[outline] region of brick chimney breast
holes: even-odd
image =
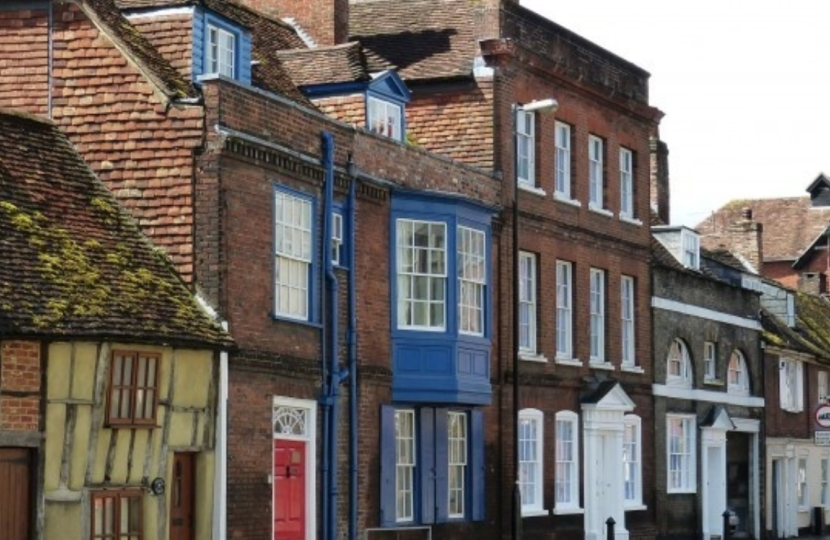
[[[319,46],[327,46],[345,43],[348,41],[349,27],[349,0],[235,0],[240,3],[263,14],[280,19],[293,18],[313,39]]]

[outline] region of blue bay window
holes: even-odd
[[[197,80],[201,75],[221,75],[241,82],[245,84],[251,84],[251,62],[252,46],[250,32],[237,24],[211,12],[198,8],[193,19],[193,79]]]
[[[381,495],[380,499],[381,525],[385,527],[430,524],[457,521],[479,521],[484,519],[485,510],[484,457],[484,432],[482,411],[475,409],[453,409],[416,406],[397,406],[383,405],[381,409]]]
[[[455,198],[434,195],[396,193],[392,200],[391,256],[393,368],[393,397],[396,401],[480,405],[490,403],[490,347],[492,334],[490,228],[492,210]]]

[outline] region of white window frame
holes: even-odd
[[[341,265],[343,238],[343,215],[338,212],[332,212],[331,252],[332,264],[337,265]]]
[[[694,415],[669,414],[666,418],[666,455],[667,477],[667,493],[696,493],[696,419]],[[681,433],[673,446],[673,424],[679,426]]]
[[[748,368],[745,357],[739,350],[735,350],[731,354],[727,372],[727,392],[731,394],[742,395],[749,395],[749,377]]]
[[[448,248],[447,223],[440,221],[432,221],[403,218],[396,218],[397,260],[397,325],[398,329],[442,332],[446,330],[447,305],[447,288]],[[427,226],[428,241],[426,246],[419,246],[415,241],[416,228],[420,226]],[[426,324],[415,324],[417,304],[424,304]],[[418,271],[419,255],[426,258],[426,269]],[[416,296],[418,290],[426,291],[426,296],[422,298]],[[405,226],[410,226],[410,234],[407,241]],[[442,237],[433,236],[433,232],[441,231]],[[409,285],[408,294],[404,294],[405,284]],[[433,306],[437,306],[441,309],[433,312]],[[404,264],[404,260],[410,260],[409,266]],[[440,297],[435,296],[440,289]],[[411,255],[406,257],[407,250]],[[412,322],[407,324],[407,318]]]
[[[519,348],[520,352],[532,355],[536,355],[537,347],[537,258],[535,253],[519,251],[519,329]]]
[[[669,350],[666,361],[666,385],[687,388],[691,388],[693,381],[693,376],[691,370],[691,361],[686,344],[681,339],[675,339],[672,343]]]
[[[450,411],[447,418],[448,454],[448,518],[464,518],[466,510],[466,485],[468,458],[468,425],[466,412]],[[455,492],[456,497],[452,498]]]
[[[590,268],[590,363],[605,363],[605,280],[606,274],[602,269]]]
[[[828,372],[825,370],[820,370],[817,374],[817,399],[819,403],[825,403],[828,392]]]
[[[808,457],[802,456],[797,459],[796,472],[796,500],[799,511],[808,511],[810,502],[809,493]]]
[[[557,260],[556,265],[556,323],[557,327],[556,342],[556,357],[565,360],[572,360],[573,352],[573,266],[572,262]]]
[[[577,413],[565,410],[557,412],[555,416],[556,426],[554,498],[555,502],[555,510],[559,511],[579,509],[580,482],[579,477],[579,418]],[[565,440],[562,433],[566,427],[570,430],[571,440]]]
[[[633,162],[633,152],[626,148],[620,148],[620,198],[620,217],[627,219],[634,219],[634,215]]]
[[[699,238],[697,234],[691,231],[685,229],[681,229],[681,239],[682,263],[685,267],[697,270],[699,269],[700,258],[699,254],[700,248]]]
[[[571,188],[571,125],[556,120],[555,125],[555,193],[562,198],[568,200],[572,199]]]
[[[789,327],[794,327],[796,322],[795,303],[795,298],[793,294],[788,292],[786,298],[786,322]]]
[[[458,291],[458,317],[459,333],[466,335],[483,336],[485,325],[485,309],[487,278],[487,264],[486,234],[482,230],[464,226],[457,226],[457,259]]]
[[[275,267],[274,280],[275,284],[274,315],[297,320],[309,320],[311,312],[311,274],[313,251],[313,204],[311,199],[277,188],[274,193],[274,203]]]
[[[604,140],[594,135],[589,135],[589,150],[588,154],[589,158],[589,208],[604,209],[604,195],[603,191],[604,187],[603,169],[604,163]]]
[[[417,449],[416,442],[416,418],[414,409],[396,409],[395,414],[396,474],[396,522],[405,523],[415,521],[415,474],[417,459],[416,455]],[[408,417],[408,426],[402,421],[404,417]],[[408,431],[404,431],[408,427]]]
[[[707,341],[704,344],[704,381],[713,381],[717,379],[717,347],[715,342]]]
[[[401,106],[395,103],[372,96],[369,96],[367,110],[367,128],[372,132],[392,139],[398,141],[402,141],[402,127],[404,114]]]
[[[236,51],[238,46],[236,34],[224,29],[217,25],[208,23],[207,30],[206,72],[212,74],[217,74],[232,78],[236,78]]]
[[[826,456],[822,456],[820,462],[821,477],[820,482],[820,505],[826,508],[830,507],[830,482],[828,477],[830,477],[830,458]]]
[[[541,410],[535,409],[522,409],[519,413],[519,431],[516,435],[519,439],[519,484],[521,491],[522,511],[523,515],[542,513],[544,509],[543,501],[544,463],[544,416]],[[534,425],[535,439],[523,436],[523,425]],[[534,455],[528,455],[531,451]],[[532,467],[532,471],[527,469]]]
[[[622,458],[623,474],[624,506],[629,507],[637,507],[642,506],[642,422],[640,417],[632,414],[624,415],[623,452]]]
[[[516,178],[519,185],[536,189],[535,160],[535,113],[521,110],[515,111],[516,117],[516,150],[517,154],[515,158]]]
[[[782,358],[779,363],[779,397],[781,409],[786,411],[795,413],[803,411],[804,407],[803,363],[797,360]]]
[[[623,275],[621,278],[621,365],[631,367],[636,365],[636,351],[635,306],[636,297],[635,290],[635,281],[633,277]]]

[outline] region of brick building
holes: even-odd
[[[154,248],[53,123],[4,109],[0,114],[0,326],[0,535],[5,540],[84,538],[212,538],[219,371],[231,342],[220,326],[209,318],[165,259]]]
[[[305,33],[244,7],[221,1],[90,0],[75,2],[32,2],[0,7],[0,39],[7,68],[0,75],[0,102],[50,116],[202,299],[228,325],[237,345],[229,361],[228,385],[220,387],[218,441],[215,475],[219,486],[214,536],[225,538],[337,538],[379,527],[394,527],[396,512],[430,518],[438,538],[462,533],[485,536],[485,502],[498,484],[498,467],[483,464],[497,461],[499,419],[492,403],[492,373],[497,373],[498,269],[501,184],[490,174],[402,143],[393,114],[368,99],[386,98],[403,107],[409,91],[389,65],[377,72],[354,46],[319,48],[312,63],[328,56],[354,75],[327,82],[362,94],[372,131],[330,119],[318,111],[288,76],[292,56],[281,59],[277,52],[306,48]],[[418,463],[396,463],[396,447],[400,456],[417,457]],[[17,87],[24,76],[31,82],[24,95]]]
[[[827,450],[826,427],[819,424],[817,418],[827,404],[830,363],[830,342],[826,330],[830,321],[830,304],[825,297],[791,290],[768,281],[764,286],[762,319],[765,345],[764,356],[766,407],[766,492],[764,502],[766,510],[765,529],[772,538],[779,538],[810,534],[822,534],[828,517],[830,470],[830,454]]]
[[[798,197],[759,199],[741,199],[730,201],[698,225],[704,245],[711,247],[724,246],[743,257],[749,264],[765,277],[774,280],[791,289],[798,289],[813,294],[828,294],[828,226],[830,222],[830,181],[822,172],[807,188],[808,196]]]
[[[699,238],[694,231],[685,227],[658,226],[654,229],[652,283],[654,370],[655,503],[660,538],[719,538],[725,535],[723,513],[728,510],[733,513],[730,533],[752,538],[761,538],[762,500],[764,490],[763,433],[765,382],[762,362],[760,310],[760,278],[746,270],[740,261],[727,252],[699,249]]]

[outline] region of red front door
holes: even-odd
[[[189,453],[174,453],[173,482],[171,488],[170,540],[194,540],[194,470],[195,466],[194,461],[195,454]]]
[[[276,439],[274,443],[274,536],[275,540],[305,540],[306,498],[305,472],[306,460],[306,443],[302,442]]]

